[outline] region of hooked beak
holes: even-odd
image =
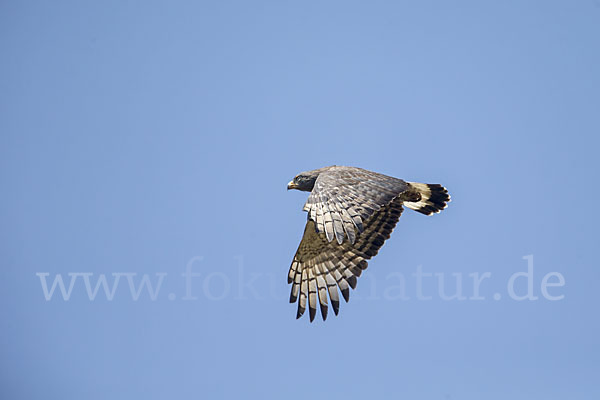
[[[294,189],[296,189],[298,186],[292,181],[290,181],[287,186],[287,190]]]

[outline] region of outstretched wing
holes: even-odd
[[[339,302],[338,287],[347,303],[349,299],[349,288],[356,288],[356,279],[367,266],[367,260],[376,255],[380,248],[389,237],[400,217],[403,210],[401,199],[395,199],[387,205],[380,208],[366,221],[364,231],[357,236],[354,245],[348,241],[339,244],[328,239],[325,232],[317,232],[315,222],[309,219],[306,225],[304,234],[289,271],[288,278],[288,283],[292,283],[290,303],[298,302],[297,319],[305,312],[308,298],[310,321],[316,316],[317,296],[324,321],[327,317],[328,305],[328,294],[335,314],[339,312]]]
[[[324,232],[329,243],[335,238],[340,245],[346,236],[351,244],[357,239],[359,233],[363,231],[365,222],[383,207],[387,205],[400,194],[411,189],[409,184],[402,180],[362,169],[350,167],[334,167],[320,174],[316,180],[315,185],[304,206],[304,211],[308,212],[308,217],[314,221],[318,233]]]

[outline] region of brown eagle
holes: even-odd
[[[306,309],[307,298],[311,323],[315,318],[318,299],[323,320],[327,318],[328,304],[328,293],[334,313],[338,315],[339,305],[338,287],[347,303],[349,299],[349,287],[355,288],[357,279],[367,267],[367,260],[375,256],[390,235],[400,217],[404,206],[426,215],[441,212],[450,200],[447,190],[441,185],[410,182],[355,167],[331,166],[300,173],[288,184],[287,188],[311,192],[303,209],[308,215],[304,234],[289,270],[288,283],[292,283],[290,303],[298,302],[297,318],[301,317]]]

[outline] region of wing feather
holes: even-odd
[[[334,201],[328,202],[328,207],[330,210],[330,214],[332,218],[335,237],[338,243],[340,244],[343,242],[345,235],[344,229],[344,225],[342,221],[342,215],[341,211],[338,207]]]
[[[327,240],[331,241],[335,238],[340,245],[346,236],[352,244],[356,239],[352,225],[356,226],[359,233],[363,231],[363,223],[366,221],[382,207],[386,206],[402,193],[410,188],[409,184],[402,180],[362,169],[350,167],[332,167],[320,173],[303,209],[309,212],[309,218],[316,222],[316,232],[325,232]],[[320,211],[323,218],[319,218]]]
[[[326,320],[327,316],[328,307],[327,294],[327,286],[326,281],[324,277],[324,273],[320,264],[318,262],[315,266],[316,274],[317,274],[316,278],[318,291],[318,295],[321,313],[323,320]]]
[[[317,284],[314,272],[315,270],[314,266],[314,262],[311,262],[312,265],[308,269],[308,287],[309,293],[308,291],[309,314],[311,323],[314,319],[316,314],[316,310]]]
[[[303,269],[302,274],[301,286],[300,295],[298,303],[298,309],[296,318],[300,318],[304,313],[306,309],[306,305],[308,290],[308,280],[307,269]]]
[[[382,206],[366,221],[364,230],[355,237],[354,244],[349,239],[342,242],[329,240],[326,229],[317,233],[315,221],[310,218],[307,222],[302,240],[292,262],[288,276],[288,282],[292,282],[290,302],[298,302],[297,318],[301,317],[305,311],[308,302],[310,321],[314,320],[316,313],[318,300],[323,320],[327,318],[328,303],[327,294],[335,314],[339,311],[339,299],[338,288],[346,302],[349,301],[350,288],[354,289],[357,284],[357,279],[368,265],[366,261],[376,254],[393,230],[402,212],[402,202],[398,198],[386,206]]]

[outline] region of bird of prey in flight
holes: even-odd
[[[338,288],[347,303],[349,299],[349,288],[355,289],[357,279],[367,267],[367,260],[375,256],[390,235],[400,217],[404,206],[426,215],[441,212],[450,200],[447,190],[441,185],[410,182],[359,168],[340,166],[331,166],[300,173],[288,184],[287,188],[311,192],[302,210],[308,212],[307,222],[302,239],[289,270],[288,283],[292,283],[290,303],[298,302],[297,319],[304,314],[308,300],[310,322],[314,320],[318,301],[323,320],[327,318],[328,304],[328,295],[335,314],[339,311],[339,297]]]

